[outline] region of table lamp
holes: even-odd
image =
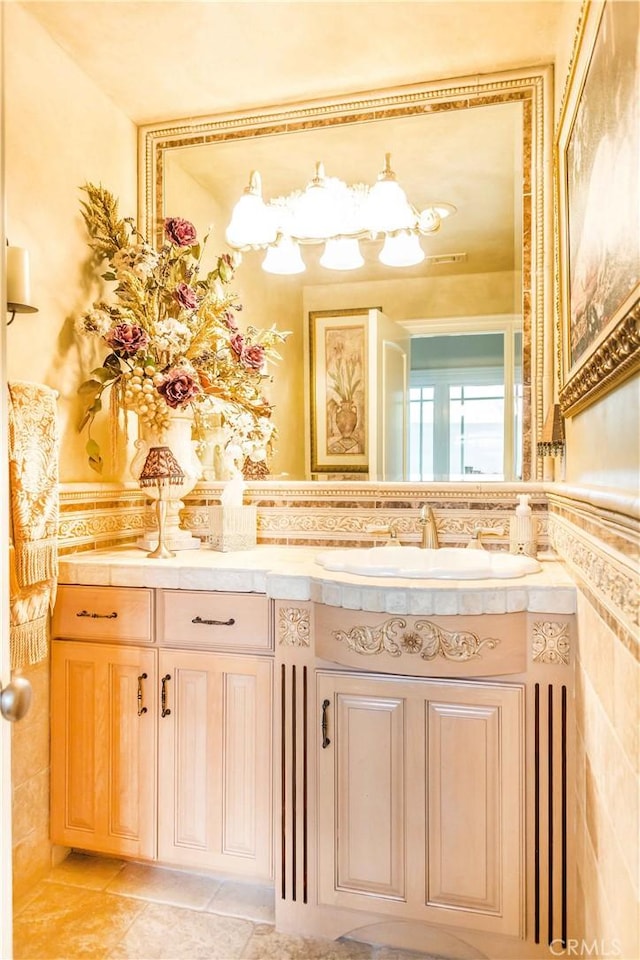
[[[184,482],[185,475],[170,448],[166,446],[156,446],[149,449],[139,480],[141,487],[148,487],[156,485],[158,489],[158,498],[156,502],[156,509],[158,528],[158,544],[155,550],[146,555],[150,558],[169,558],[174,557],[175,553],[169,550],[164,543],[164,534],[168,503],[165,497],[165,492],[168,485],[178,485]]]

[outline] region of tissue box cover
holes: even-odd
[[[212,549],[223,552],[249,549],[256,545],[257,531],[257,507],[244,506],[213,506],[209,508],[209,533],[207,539]]]

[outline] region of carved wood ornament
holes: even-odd
[[[376,626],[356,626],[347,631],[341,630],[333,631],[333,637],[339,642],[344,642],[351,651],[363,655],[374,655],[385,653],[397,658],[404,653],[411,655],[420,655],[421,659],[429,661],[441,657],[450,661],[462,662],[479,658],[481,648],[493,649],[500,641],[494,638],[481,638],[469,631],[449,631],[429,620],[416,620],[412,626],[407,629],[407,620],[395,616]]]

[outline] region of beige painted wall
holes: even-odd
[[[136,187],[136,140],[134,127],[49,38],[25,10],[16,4],[5,4],[5,127],[7,235],[13,245],[26,247],[30,251],[33,300],[40,310],[36,315],[18,315],[7,332],[7,362],[9,378],[43,382],[60,391],[61,480],[96,479],[84,462],[84,441],[74,429],[79,410],[75,391],[93,364],[73,337],[73,318],[89,304],[93,287],[86,267],[87,251],[83,223],[78,212],[79,186],[88,180],[105,183],[122,197],[126,209],[135,213]],[[49,839],[49,660],[23,671],[33,685],[34,701],[29,715],[13,729],[13,830],[14,900],[19,901],[50,868],[52,851]]]
[[[60,391],[61,475],[62,481],[98,480],[86,463],[84,448],[86,438],[75,431],[81,409],[77,396],[78,386],[99,360],[87,341],[78,344],[73,328],[75,318],[89,307],[100,291],[88,262],[89,251],[84,224],[80,215],[81,185],[89,181],[103,184],[120,197],[122,215],[136,215],[136,128],[49,37],[21,5],[5,3],[5,85],[6,218],[9,243],[27,248],[30,253],[33,301],[40,308],[38,314],[17,316],[7,333],[8,378],[43,382]],[[105,422],[98,432],[104,448],[108,447]],[[116,479],[107,467],[102,480]]]
[[[589,944],[597,942],[597,956],[616,955],[629,960],[640,955],[640,866],[639,843],[640,751],[638,741],[640,725],[638,638],[630,649],[623,641],[623,631],[615,629],[615,621],[606,622],[596,609],[591,591],[580,591],[578,609],[579,645],[577,661],[578,679],[576,696],[578,776],[576,790],[578,897],[577,934]],[[637,498],[640,492],[640,380],[637,376],[566,422],[566,481],[582,485],[608,488]],[[577,26],[578,9],[568,5],[557,47],[555,120],[557,125]],[[629,555],[627,561],[637,573],[637,559]],[[615,563],[622,559],[612,547],[610,552]]]

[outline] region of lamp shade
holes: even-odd
[[[142,487],[167,484],[183,484],[185,475],[169,446],[157,446],[150,448],[139,478],[139,482]]]
[[[404,267],[419,264],[424,260],[425,255],[417,234],[408,232],[401,232],[395,235],[386,237],[383,247],[379,255],[380,262],[390,267]]]
[[[275,246],[269,246],[261,268],[268,273],[283,275],[291,275],[304,272],[305,266],[301,256],[298,244],[287,237],[283,237]]]
[[[6,290],[8,310],[13,313],[37,313],[39,309],[31,304],[30,273],[28,250],[18,247],[6,246]]]
[[[237,248],[248,246],[262,246],[275,241],[277,228],[275,217],[272,210],[264,203],[262,196],[261,178],[257,171],[252,171],[248,185],[233,209],[231,220],[227,228],[225,236],[230,246]]]
[[[348,270],[360,268],[365,263],[360,250],[358,240],[354,238],[335,238],[326,241],[325,248],[319,262],[325,268],[337,270]]]
[[[405,192],[398,183],[395,175],[390,166],[390,154],[386,154],[385,161],[385,167],[378,176],[377,181],[371,189],[365,205],[363,214],[367,228],[372,234],[392,232],[401,229],[409,229],[416,225],[416,215],[408,201]]]

